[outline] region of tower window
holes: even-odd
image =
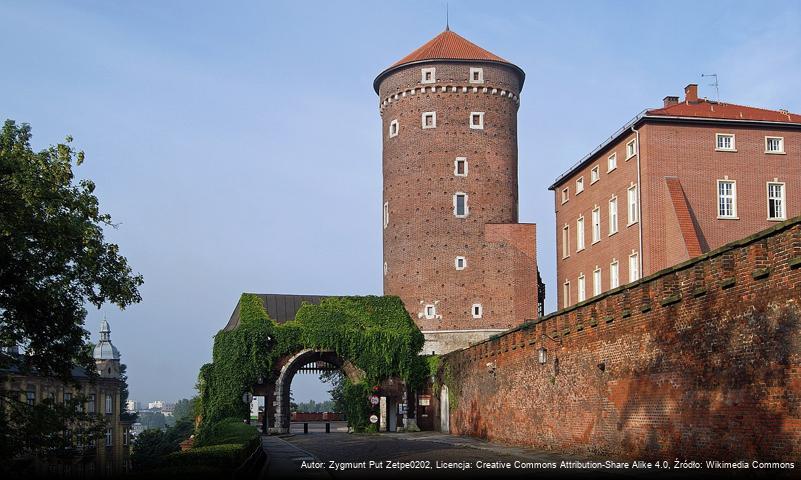
[[[569,225],[565,224],[562,231],[562,258],[568,258],[570,254],[569,247]]]
[[[436,316],[436,306],[432,304],[427,304],[429,305],[426,305],[424,310],[425,318],[428,319],[434,319]]]
[[[580,215],[577,221],[577,238],[576,251],[578,252],[584,249],[585,247],[584,217]]]
[[[469,82],[472,83],[484,83],[483,72],[483,68],[470,68],[470,77]]]
[[[388,272],[388,266],[387,262],[384,262],[383,267],[383,272],[384,276],[386,276]]]
[[[781,154],[785,154],[784,147],[784,137],[765,137],[765,153]]]
[[[112,446],[113,442],[112,441],[113,436],[113,432],[112,428],[107,428],[105,435],[105,445],[108,446]]]
[[[459,192],[454,195],[453,199],[454,207],[454,216],[462,218],[467,217],[469,213],[468,202],[468,195],[464,193]]]
[[[736,151],[735,142],[735,136],[732,134],[722,134],[718,133],[716,136],[716,150],[721,151]]]
[[[563,204],[568,202],[569,198],[569,188],[566,187],[562,190],[561,195],[561,203]]]
[[[596,296],[602,294],[602,271],[597,265],[593,273],[593,295]]]
[[[565,281],[563,287],[563,308],[566,308],[570,306],[570,296],[571,292],[570,285],[570,281]]]
[[[468,176],[468,163],[466,157],[456,157],[455,164],[454,175],[459,176]]]
[[[383,228],[387,228],[389,221],[389,217],[388,202],[385,202],[383,206]]]
[[[472,307],[472,316],[474,319],[478,319],[482,318],[483,314],[483,309],[481,304],[473,304]]]
[[[435,83],[436,80],[435,75],[435,67],[431,67],[429,68],[425,68],[421,69],[422,78],[421,79],[421,83],[427,84],[430,83]]]
[[[577,195],[582,192],[583,192],[584,188],[584,180],[583,176],[582,176],[577,179],[576,180],[575,194]]]
[[[456,270],[464,270],[466,267],[466,258],[463,256],[457,256],[455,259],[455,266]]]
[[[580,273],[578,280],[578,296],[577,301],[580,302],[584,301],[586,298],[586,288],[585,277],[583,273]]]
[[[112,414],[113,412],[113,399],[111,394],[106,394],[105,401],[105,413],[108,414]]]
[[[422,115],[422,129],[436,128],[436,112],[424,112]]]
[[[389,136],[390,138],[394,137],[398,135],[399,125],[398,120],[396,119],[391,121],[389,129]]]
[[[592,212],[592,244],[599,242],[601,239],[601,218],[600,209],[597,205]]]
[[[470,129],[484,129],[484,112],[471,112],[470,119]]]
[[[600,173],[599,166],[597,165],[591,169],[591,184],[593,184],[598,181],[599,181],[600,177]]]

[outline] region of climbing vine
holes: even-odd
[[[199,436],[202,440],[204,427],[227,417],[247,415],[248,408],[242,400],[242,396],[261,377],[266,380],[270,379],[273,365],[281,357],[307,348],[331,350],[365,372],[364,381],[354,384],[347,381],[345,392],[348,420],[356,430],[366,427],[369,414],[368,398],[370,387],[391,376],[398,376],[412,386],[421,385],[429,366],[417,354],[423,346],[423,336],[408,314],[399,297],[332,297],[322,300],[319,305],[303,304],[296,314],[295,320],[279,324],[270,319],[260,299],[255,295],[243,294],[239,302],[240,324],[230,331],[221,331],[215,336],[212,363],[203,366],[199,374],[200,408],[202,421]]]

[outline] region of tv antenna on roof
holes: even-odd
[[[718,75],[715,73],[711,74],[701,74],[701,78],[708,77],[714,77],[714,83],[709,84],[709,86],[714,86],[716,91],[716,101],[719,102],[719,90]]]

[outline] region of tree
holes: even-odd
[[[128,412],[127,409],[127,401],[129,397],[129,389],[127,381],[127,365],[121,363],[120,368],[120,404],[122,409],[126,409],[121,411],[120,416],[121,420],[127,422],[135,422],[138,416],[136,412]]]
[[[18,345],[22,347],[22,363],[25,368],[35,368],[39,375],[55,375],[69,381],[71,368],[76,364],[94,372],[91,353],[85,348],[89,333],[83,328],[87,303],[98,307],[107,302],[123,308],[141,300],[138,288],[143,282],[141,275],[134,274],[117,246],[104,240],[103,228],[115,226],[108,214],[101,212],[98,200],[94,194],[95,184],[89,179],[75,181],[72,165],[79,166],[84,160],[84,153],[71,148],[71,136],[65,142],[35,153],[30,145],[31,127],[6,120],[0,133],[0,345]]]
[[[195,413],[195,406],[198,397],[197,396],[190,399],[182,399],[177,402],[176,403],[173,410],[173,415],[177,423],[178,422],[183,419],[189,419],[194,421]]]
[[[347,409],[345,394],[345,383],[346,379],[340,370],[332,370],[334,371],[325,372],[320,375],[320,380],[325,383],[329,383],[333,386],[329,391],[333,404],[330,411],[337,412],[345,412]]]

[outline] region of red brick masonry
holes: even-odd
[[[801,216],[752,236],[515,329],[467,349],[456,351],[444,357],[441,379],[451,391],[450,429],[456,434],[477,436],[500,442],[585,453],[607,454],[622,458],[797,460],[801,453]],[[538,348],[547,349],[547,363],[538,363]]]

